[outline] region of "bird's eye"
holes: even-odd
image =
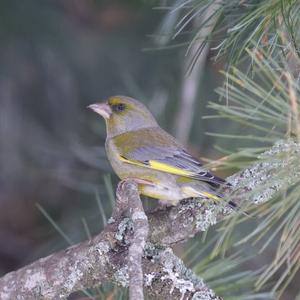
[[[126,107],[124,103],[120,103],[118,104],[112,105],[112,109],[115,113],[116,112],[124,111],[125,107]]]

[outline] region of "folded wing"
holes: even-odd
[[[126,143],[135,145],[132,150],[128,151],[125,153],[120,152],[120,159],[124,162],[145,167],[164,172],[208,182],[216,185],[225,184],[224,180],[211,174],[208,170],[204,168],[200,161],[188,153],[181,145],[165,132],[152,130],[146,134],[141,134],[142,137],[147,136],[147,141],[141,138],[138,142],[136,139],[140,139],[138,133],[134,135],[135,140],[131,140],[130,137]],[[166,139],[170,139],[167,142]]]

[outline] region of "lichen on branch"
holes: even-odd
[[[78,244],[39,260],[14,272],[8,273],[0,279],[0,299],[18,299],[22,297],[26,299],[65,299],[73,292],[96,286],[107,281],[113,281],[126,286],[128,282],[128,250],[132,236],[133,224],[132,220],[119,212],[114,214],[114,220],[108,224],[102,232],[90,240]],[[161,210],[157,210],[147,213],[149,224],[149,233],[144,256],[142,260],[144,289],[152,299],[158,292],[166,299],[180,299],[183,294],[185,299],[220,299],[190,270],[186,269],[179,258],[172,253],[169,247],[173,245],[189,239],[197,233],[206,230],[224,217],[237,212],[225,207],[196,199],[182,201],[179,205]],[[228,193],[241,205],[245,202],[252,204],[257,204],[270,200],[276,193],[300,180],[300,165],[295,163],[299,159],[300,145],[291,140],[277,142],[271,149],[260,155],[259,161],[248,168],[231,176],[228,180],[233,184]],[[140,221],[140,214],[134,214]],[[285,172],[283,177],[281,172]]]

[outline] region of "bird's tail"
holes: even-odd
[[[209,199],[214,200],[215,204],[217,202],[223,201],[225,200],[223,195],[209,192],[201,192],[201,195]],[[232,209],[237,212],[240,212],[247,216],[249,216],[249,214],[239,207],[235,202],[230,200],[225,204],[227,205]]]
[[[224,196],[219,194],[215,194],[207,192],[201,192],[201,194],[209,199],[211,199],[218,202],[224,200]],[[239,209],[238,205],[234,202],[233,201],[229,201],[226,203],[230,206],[229,207],[235,210],[238,210]]]
[[[226,197],[221,193],[218,191],[220,190],[222,185],[214,183],[214,185],[209,184],[205,183],[205,184],[197,182],[197,185],[193,186],[192,187],[190,183],[188,186],[184,186],[183,188],[186,194],[187,194],[191,197],[204,197],[211,200],[215,203],[223,203],[225,202],[229,207],[235,211],[240,212],[241,210],[239,206],[233,201],[226,201]]]
[[[209,184],[212,188],[212,193],[206,193],[208,198],[217,201],[224,200],[224,194],[217,192],[221,189],[225,187],[230,187],[231,185],[230,183],[221,178],[217,177],[216,178],[218,179],[219,183],[209,183]],[[227,204],[230,208],[236,211],[240,211],[240,209],[237,204],[233,201],[228,201]]]

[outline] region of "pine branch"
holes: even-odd
[[[117,200],[113,216],[119,218],[109,225],[97,236],[90,240],[40,259],[17,271],[9,273],[0,279],[0,299],[56,299],[66,299],[71,293],[101,284],[107,281],[113,281],[122,286],[129,286],[130,299],[143,299],[143,284],[151,300],[160,297],[164,299],[194,299],[223,300],[218,297],[190,270],[186,268],[181,260],[173,254],[172,249],[168,247],[156,246],[151,243],[147,243],[144,253],[145,239],[148,233],[147,218],[141,206],[136,182],[130,180],[125,180],[120,183],[117,190]],[[121,213],[129,213],[131,218],[123,217]],[[144,276],[140,266],[144,269]]]
[[[17,299],[21,297],[25,299],[64,299],[73,292],[98,285],[107,281],[115,281],[118,285],[128,286],[128,265],[127,258],[133,232],[133,224],[130,218],[119,217],[114,220],[98,235],[92,239],[66,249],[36,261],[29,265],[14,272],[9,273],[0,279],[0,299]],[[142,263],[144,274],[144,288],[151,297],[157,297],[158,290],[160,298],[167,299],[193,299],[220,299],[199,279],[189,270],[185,268],[181,260],[174,256],[169,246],[186,240],[198,232],[207,230],[210,226],[221,220],[226,216],[237,213],[228,208],[224,208],[213,204],[206,204],[199,200],[185,200],[177,206],[148,213],[149,227],[149,235]],[[291,168],[288,176],[275,176],[289,166],[289,160],[299,156],[300,146],[291,140],[278,142],[260,157],[261,161],[229,178],[233,186],[227,192],[229,197],[240,205],[246,202],[257,204],[270,200],[274,194],[294,184],[300,177],[300,166]],[[130,186],[134,189],[135,185]]]

